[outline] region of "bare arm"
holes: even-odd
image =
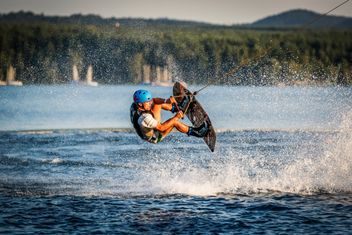
[[[173,117],[169,119],[163,123],[158,123],[155,129],[161,132],[163,132],[174,126],[176,121],[177,121],[184,116],[183,115],[182,111],[181,110],[180,112],[176,113],[177,114]]]
[[[168,104],[176,103],[176,101],[174,97],[172,95],[171,97],[167,99],[159,98],[153,98],[153,102],[156,104],[157,104],[170,103]]]
[[[153,98],[153,100],[154,104],[159,105],[161,105],[161,108],[165,110],[169,110],[168,111],[172,110],[172,104],[176,102],[174,98],[172,97],[168,98],[170,99],[157,98]]]
[[[153,98],[154,105],[155,104],[159,105],[164,103],[166,103],[164,102],[168,101],[162,98]]]

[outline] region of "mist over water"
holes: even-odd
[[[1,89],[0,140],[0,225],[7,231],[16,231],[17,226],[29,231],[66,232],[108,231],[131,232],[155,232],[160,230],[186,233],[211,231],[215,233],[232,233],[235,226],[239,234],[257,233],[261,231],[281,232],[326,233],[334,232],[349,233],[352,210],[352,121],[351,102],[352,92],[351,88],[321,87],[260,88],[244,87],[211,87],[205,92],[199,94],[198,98],[208,112],[217,130],[217,145],[215,153],[211,153],[201,139],[193,138],[174,132],[159,144],[152,145],[141,140],[130,128],[128,112],[131,94],[137,87],[133,86],[89,88],[60,86],[56,87],[32,87]],[[171,93],[170,88],[148,87],[155,96],[168,97]]]

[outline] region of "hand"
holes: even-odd
[[[176,99],[172,96],[171,95],[169,99],[172,104],[174,103],[177,104],[177,103]]]
[[[182,111],[178,111],[175,116],[175,117],[179,118],[179,119],[184,117],[184,113]]]

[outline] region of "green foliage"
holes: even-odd
[[[352,30],[265,30],[243,29],[228,27],[206,27],[152,26],[148,25],[122,26],[117,29],[113,26],[102,25],[58,24],[42,23],[0,23],[0,77],[5,77],[4,72],[9,65],[13,65],[16,69],[17,78],[27,84],[34,83],[68,83],[71,79],[72,65],[76,64],[83,77],[88,66],[93,64],[95,80],[101,83],[113,84],[126,83],[134,83],[141,80],[136,78],[140,76],[142,64],[164,66],[170,57],[175,63],[172,67],[176,70],[171,73],[190,83],[204,84],[210,81],[217,84],[256,85],[269,85],[306,83],[311,84],[322,83],[347,85],[352,83],[351,75],[352,59]],[[232,70],[236,70],[235,74],[227,73]]]

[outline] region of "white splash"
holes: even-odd
[[[258,153],[254,156],[240,154],[233,151],[226,152],[225,156],[214,156],[212,160],[205,163],[197,161],[193,162],[185,157],[172,155],[169,160],[159,158],[155,156],[148,164],[148,169],[130,190],[146,191],[158,194],[181,194],[203,196],[209,196],[221,194],[247,194],[254,193],[279,192],[303,194],[311,194],[323,192],[333,193],[346,192],[352,192],[352,111],[344,117],[338,130],[321,145],[322,151],[317,153],[304,150],[293,153],[292,159],[281,158],[273,159],[269,156],[265,156]]]
[[[63,160],[59,158],[55,158],[51,160],[50,163],[55,164],[59,164],[63,162]]]
[[[296,191],[310,191],[314,192],[320,190],[330,192],[337,192],[341,191],[348,192],[352,192],[352,111],[343,117],[340,127],[333,138],[325,140],[325,150],[323,155],[315,158],[310,158],[306,159],[302,162],[297,162],[287,167],[283,173],[282,176],[287,179],[289,185]]]

